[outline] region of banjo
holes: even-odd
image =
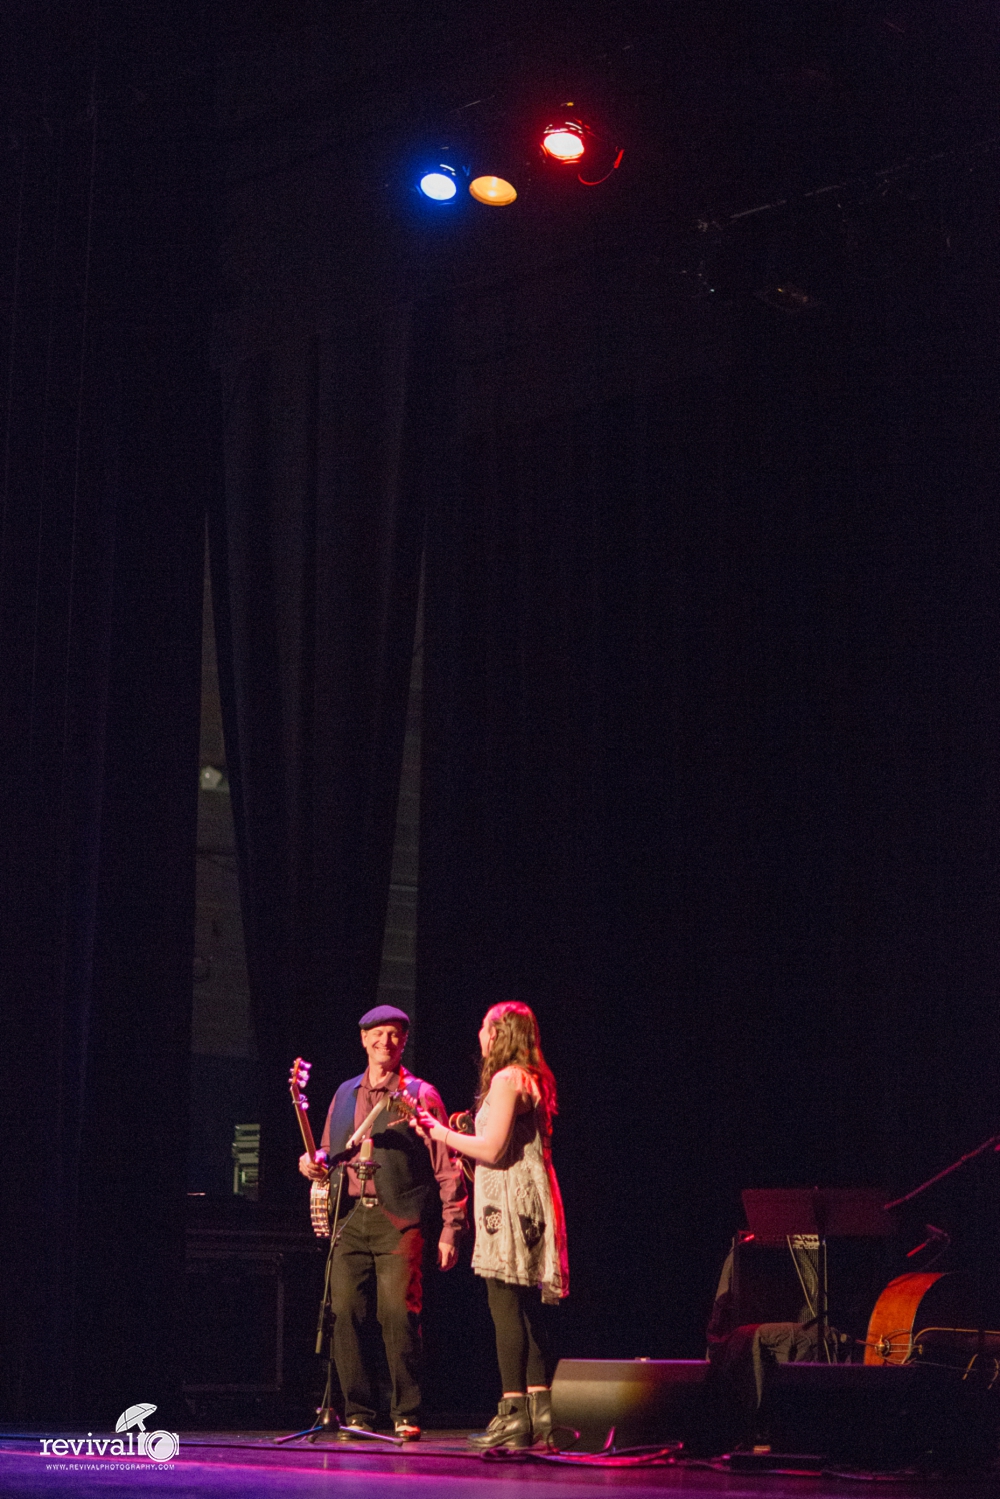
[[[308,1114],[309,1105],[304,1091],[308,1083],[311,1064],[298,1057],[293,1062],[289,1078],[290,1091],[305,1150],[313,1163],[317,1161],[317,1150]],[[338,1159],[343,1161],[366,1136],[376,1118],[387,1107],[396,1107],[401,1118],[416,1117],[417,1102],[401,1087],[373,1108],[346,1142],[345,1150]],[[321,1238],[330,1238],[331,1195],[329,1173],[324,1180],[312,1181],[310,1185],[310,1217],[314,1233]]]
[[[304,1090],[308,1083],[311,1065],[298,1056],[292,1064],[289,1080],[290,1091],[305,1149],[311,1161],[316,1162],[317,1150],[308,1114],[309,1105]],[[328,1174],[325,1180],[310,1182],[310,1217],[314,1233],[319,1237],[326,1238],[330,1237],[330,1182]]]

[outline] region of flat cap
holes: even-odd
[[[364,1030],[381,1025],[395,1024],[404,1029],[408,1030],[410,1022],[408,1015],[399,1008],[389,1005],[381,1005],[375,1007],[364,1014],[359,1021],[360,1030]]]

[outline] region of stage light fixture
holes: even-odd
[[[420,176],[418,187],[423,196],[436,203],[444,203],[452,201],[457,196],[457,184],[455,170],[446,164],[442,163]]]
[[[481,175],[472,180],[469,187],[470,194],[476,201],[489,206],[507,206],[516,200],[517,192],[513,185],[505,179],[494,175]]]
[[[568,120],[548,126],[543,133],[542,149],[549,157],[561,163],[578,163],[585,153],[584,127],[576,121]]]

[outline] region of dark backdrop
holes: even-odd
[[[438,430],[433,383],[416,380],[413,365],[435,345],[425,313],[392,303],[387,316],[346,316],[309,338],[297,338],[225,372],[226,494],[212,513],[212,544],[228,766],[234,796],[249,974],[260,1069],[261,1193],[267,1205],[301,1199],[301,1180],[288,1169],[301,1144],[284,1086],[293,1057],[302,1055],[317,1069],[312,1091],[317,1138],[333,1087],[364,1064],[356,1020],[374,1001],[382,948],[418,588],[428,448]]]
[[[563,1096],[555,1148],[571,1226],[574,1291],[564,1319],[567,1352],[698,1355],[714,1278],[747,1185],[909,1185],[995,1128],[996,709],[983,673],[997,646],[992,577],[997,537],[990,501],[996,376],[982,246],[973,224],[931,304],[905,247],[867,270],[871,281],[800,317],[750,299],[719,310],[684,301],[664,278],[623,262],[561,265],[533,284],[465,298],[455,314],[460,388],[470,393],[447,487],[429,522],[420,952],[421,1052],[451,1098],[470,1098],[475,1027],[487,1003],[518,991],[536,1004]],[[524,326],[527,298],[562,309],[560,371],[536,382],[536,355],[474,338],[475,326]],[[976,1228],[951,1201],[967,1261],[976,1259]],[[983,1252],[991,1256],[998,1223],[991,1209]]]
[[[12,5],[4,13],[5,132],[2,158],[3,506],[0,536],[0,717],[3,812],[0,828],[3,1173],[2,1404],[7,1421],[87,1422],[104,1431],[154,1384],[166,1409],[179,1382],[191,990],[201,588],[205,508],[217,471],[206,327],[212,244],[204,154],[212,80],[198,6]]]
[[[235,7],[213,51],[195,7],[124,12],[72,7],[22,27],[3,272],[12,310],[4,541],[5,741],[14,805],[6,824],[11,1222],[21,1235],[9,1301],[11,1410],[20,1419],[87,1414],[176,1384],[192,896],[201,522],[210,515],[222,682],[260,1056],[265,1192],[273,1204],[296,1192],[294,1133],[279,1101],[292,1052],[312,1047],[323,1098],[355,1067],[355,1020],[374,992],[421,547],[426,543],[427,668],[416,1060],[455,1108],[471,1100],[475,1030],[486,1003],[517,990],[536,1004],[563,1098],[555,1149],[569,1209],[574,1294],[561,1319],[565,1352],[694,1354],[742,1185],[869,1182],[902,1189],[996,1127],[996,299],[995,153],[981,148],[996,93],[996,23],[987,5],[837,5],[813,19],[790,8],[425,6],[397,1],[331,18],[309,5]],[[565,97],[588,102],[626,157],[602,190],[531,178],[515,211],[434,221],[420,213],[402,166],[445,135],[472,151],[529,128]],[[429,1326],[437,1403],[488,1402],[495,1378],[479,1291],[465,1270],[436,1283]],[[967,1261],[997,1248],[994,1160],[934,1200]],[[220,394],[205,369],[210,310]]]

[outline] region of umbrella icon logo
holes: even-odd
[[[156,1405],[148,1403],[138,1403],[127,1408],[120,1416],[116,1424],[116,1432],[125,1432],[136,1426],[138,1434],[138,1452],[157,1462],[167,1462],[176,1456],[179,1449],[179,1438],[176,1433],[160,1430],[147,1433],[145,1423],[156,1411]]]
[[[134,1426],[142,1433],[146,1432],[145,1422],[157,1409],[157,1405],[146,1403],[140,1403],[128,1407],[120,1416],[116,1424],[116,1432],[126,1432]]]

